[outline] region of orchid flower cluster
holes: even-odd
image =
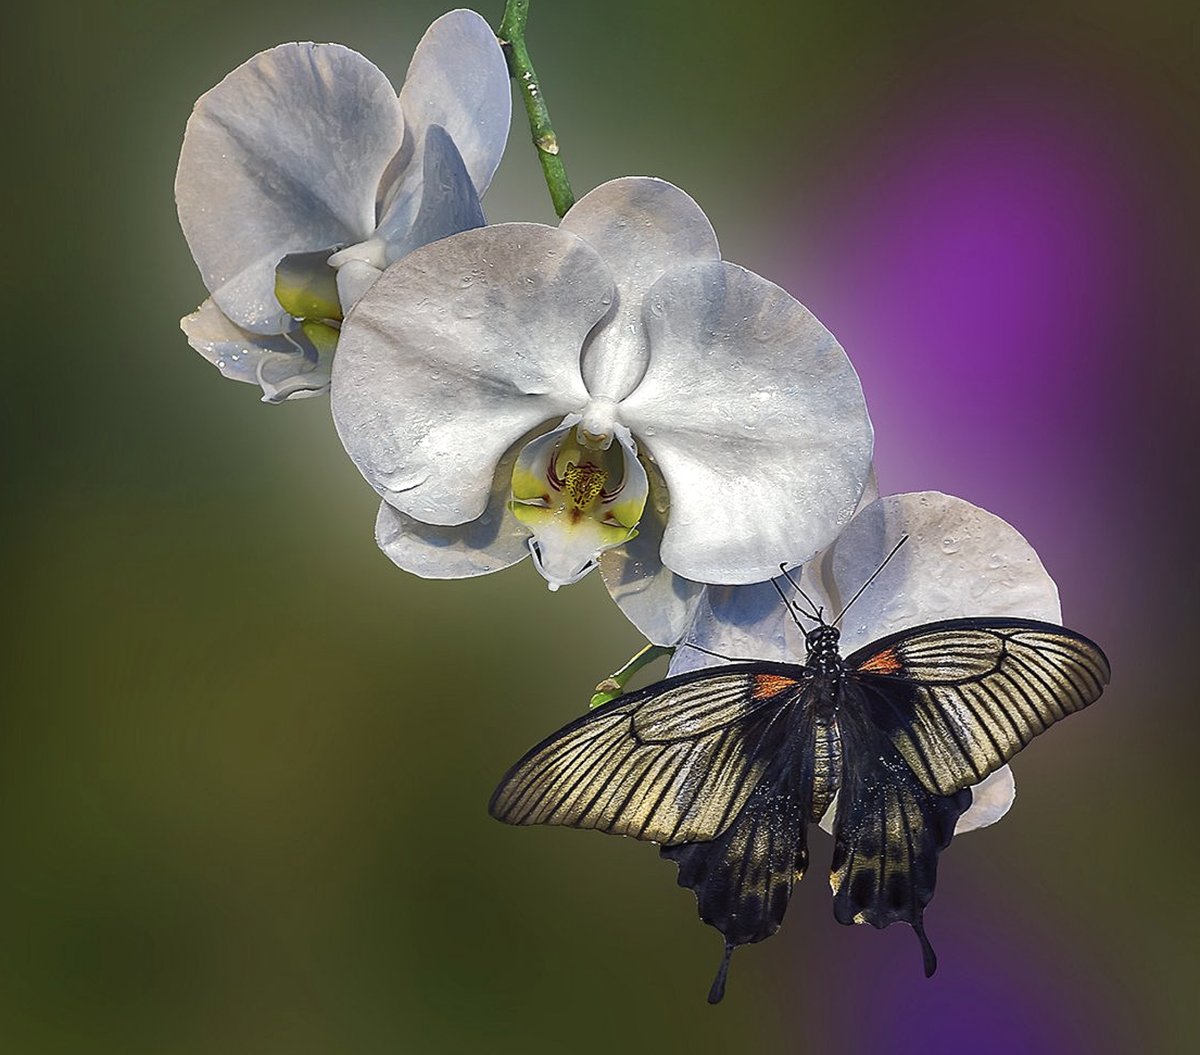
[[[676,648],[671,672],[716,661],[711,654],[797,662],[804,644],[771,579],[796,567],[808,597],[836,612],[905,533],[911,541],[861,599],[841,637],[848,650],[891,631],[934,619],[1009,614],[1059,621],[1057,590],[1030,546],[1010,525],[964,501],[935,493],[879,497],[872,469],[873,433],[858,376],[836,339],[800,302],[765,278],[723,259],[706,214],[684,191],[658,178],[623,177],[599,186],[566,210],[559,225],[486,222],[480,203],[502,158],[511,119],[510,61],[480,15],[459,9],[437,19],[419,42],[399,94],[371,61],[339,44],[286,43],[250,58],[199,100],[187,125],[176,181],[178,217],[210,297],[181,323],[189,343],[231,379],[258,385],[269,404],[328,393],[338,433],[350,458],[381,499],[375,530],[379,546],[399,568],[426,578],[462,578],[498,571],[528,557],[553,590],[598,570],[617,605],[651,643]],[[959,831],[996,821],[1013,801],[1013,782],[1006,767],[977,787]],[[538,94],[528,75],[516,79],[526,103]]]

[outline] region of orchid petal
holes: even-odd
[[[1030,544],[1006,521],[964,500],[934,491],[883,497],[859,514],[832,546],[812,566],[814,579],[807,579],[825,598],[813,597],[835,615],[877,569],[904,533],[909,539],[850,610],[840,626],[842,653],[847,654],[887,634],[930,622],[954,618],[1014,616],[1057,623],[1062,621],[1057,588]]]
[[[709,585],[697,605],[693,622],[671,661],[668,674],[673,675],[732,661],[768,660],[774,662],[802,663],[806,654],[804,634],[787,612],[776,585],[791,597],[792,588],[782,575],[775,580],[738,586]]]
[[[350,259],[337,267],[337,288],[339,300],[343,307],[344,314],[348,312],[374,284],[382,273],[382,269],[362,260]]]
[[[702,209],[685,193],[666,181],[647,177],[624,177],[604,184],[584,196],[567,213],[559,227],[586,239],[608,264],[615,277],[617,290],[612,317],[585,348],[582,370],[589,392],[594,398],[619,401],[633,389],[644,374],[650,353],[641,311],[645,294],[665,271],[676,265],[720,260],[720,252],[714,232]]]
[[[220,369],[225,378],[261,385],[264,402],[272,403],[321,394],[329,387],[332,348],[318,350],[299,324],[287,334],[264,335],[251,333],[238,327],[223,314],[210,298],[192,314],[182,319],[180,325],[192,347]]]
[[[280,332],[289,325],[275,296],[275,267],[286,254],[360,241],[373,231],[375,195],[379,177],[402,142],[403,122],[399,101],[386,77],[366,59],[341,45],[304,43],[279,45],[248,60],[198,100],[187,126],[175,186],[181,225],[206,285],[220,309],[238,326],[261,333]]]
[[[437,579],[465,578],[501,570],[517,563],[529,555],[527,543],[528,533],[507,511],[509,481],[516,452],[515,447],[500,460],[487,505],[481,517],[461,525],[447,526],[425,524],[391,507],[386,501],[381,503],[376,524],[376,539],[380,548],[398,567],[426,578]]]
[[[933,491],[883,497],[859,512],[835,542],[805,565],[798,582],[831,621],[871,576],[905,532],[909,539],[852,606],[840,626],[843,656],[891,633],[942,619],[996,616],[1012,616],[1060,622],[1057,588],[1028,542],[1002,519],[964,500]],[[733,588],[711,587],[686,640],[732,657],[798,663],[805,659],[804,636],[770,582]],[[672,662],[671,674],[712,662],[690,649],[680,648]],[[796,594],[784,575],[774,581],[788,598]]]
[[[670,662],[669,675],[721,664],[730,660],[767,660],[786,663],[800,663],[806,653],[805,634],[785,609],[782,598],[794,596],[795,590],[787,575],[780,574],[773,581],[737,586],[708,585],[691,605],[693,620],[685,629],[686,635]],[[818,604],[825,603],[819,580],[813,575],[821,560],[819,556],[804,567],[789,573]],[[872,466],[855,516],[879,497],[876,473]]]
[[[665,486],[651,462],[648,466],[649,497],[638,525],[637,534],[622,546],[605,551],[600,557],[599,568],[609,594],[641,634],[654,644],[673,645],[687,632],[705,595],[705,586],[676,574],[662,564],[659,553],[666,522],[668,504]]]
[[[413,176],[420,176],[404,192],[420,202],[412,222],[396,223],[402,210],[396,209],[381,221],[379,233],[385,244],[386,261],[390,263],[427,244],[460,232],[484,226],[486,222],[477,193],[454,141],[442,126],[431,125],[426,132],[421,166],[412,168]]]
[[[958,818],[954,834],[956,835],[994,824],[1008,812],[1014,802],[1016,794],[1015,781],[1010,767],[1005,765],[971,788],[972,800],[970,807]]]
[[[719,262],[674,269],[661,277],[647,297],[645,317],[653,355],[643,381],[618,407],[619,419],[630,427],[660,466],[670,492],[671,510],[661,554],[664,565],[697,581],[740,584],[761,581],[778,572],[781,562],[800,563],[831,541],[852,516],[871,466],[872,432],[858,378],[840,346],[807,309],[778,286],[735,265]]]
[[[456,144],[480,198],[490,184],[505,148],[511,121],[511,90],[507,66],[496,36],[483,18],[473,11],[461,9],[444,14],[432,23],[415,50],[400,95],[400,106],[418,144],[424,129],[439,124]]]
[[[419,249],[388,268],[345,320],[335,364],[332,409],[342,442],[366,479],[394,507],[428,524],[459,524],[479,516],[486,507],[499,458],[515,441],[534,428],[581,406],[587,397],[579,372],[579,350],[587,333],[607,311],[613,296],[611,278],[597,254],[583,241],[557,229],[531,224],[506,224],[469,231]]]

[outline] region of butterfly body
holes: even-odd
[[[793,886],[808,866],[807,829],[835,805],[831,875],[835,916],[841,923],[910,924],[920,939],[927,976],[937,964],[924,930],[923,913],[935,890],[937,862],[978,784],[1053,722],[1097,699],[1110,674],[1104,653],[1088,639],[1053,624],[1007,618],[944,621],[892,634],[842,659],[836,629],[823,623],[807,633],[806,664],[734,663],[675,676],[601,706],[546,739],[512,767],[491,798],[491,815],[512,824],[546,823],[596,829],[660,843],[662,855],[678,864],[680,884],[695,891],[700,917],[725,935],[725,955],[708,999],[719,1001],[732,949],[770,937],[781,923]]]

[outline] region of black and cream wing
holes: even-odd
[[[970,806],[971,794],[966,788],[945,796],[923,785],[889,738],[871,719],[872,704],[867,698],[877,690],[851,682],[844,686],[839,718],[845,762],[833,830],[835,842],[831,870],[835,919],[844,924],[867,923],[881,929],[899,921],[910,924],[920,939],[927,977],[936,969],[936,957],[924,930],[923,913],[934,894],[939,854],[949,845],[959,816]]]
[[[661,847],[661,855],[678,864],[678,884],[694,891],[701,920],[719,930],[725,940],[725,952],[708,997],[710,1004],[722,1000],[730,957],[737,946],[763,940],[779,930],[794,884],[802,878],[807,866],[806,830],[811,810],[813,775],[811,736],[802,735],[783,746],[732,823],[712,840]]]
[[[736,818],[786,741],[789,714],[809,674],[801,666],[744,664],[690,672],[624,696],[587,714],[537,745],[508,771],[493,795],[488,808],[493,817],[511,824],[551,824],[594,829],[672,845],[713,839]]]
[[[1097,700],[1109,678],[1109,664],[1102,650],[1087,638],[1054,624],[1021,619],[991,618],[955,620],[925,625],[881,639],[851,655],[845,662],[851,679],[866,688],[877,687],[879,691],[866,693],[870,719],[888,738],[925,787],[946,796],[977,783],[1004,764],[1051,724]]]

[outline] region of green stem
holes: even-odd
[[[524,102],[534,143],[556,213],[561,218],[575,202],[559,152],[558,140],[550,122],[550,117],[526,48],[524,37],[529,5],[529,0],[506,0],[505,10],[498,32],[498,37],[507,61],[510,74],[517,83],[520,94]]]
[[[611,701],[623,693],[624,687],[635,674],[648,664],[663,656],[671,656],[676,651],[674,647],[649,644],[630,659],[623,667],[597,686],[589,706],[595,707]]]

